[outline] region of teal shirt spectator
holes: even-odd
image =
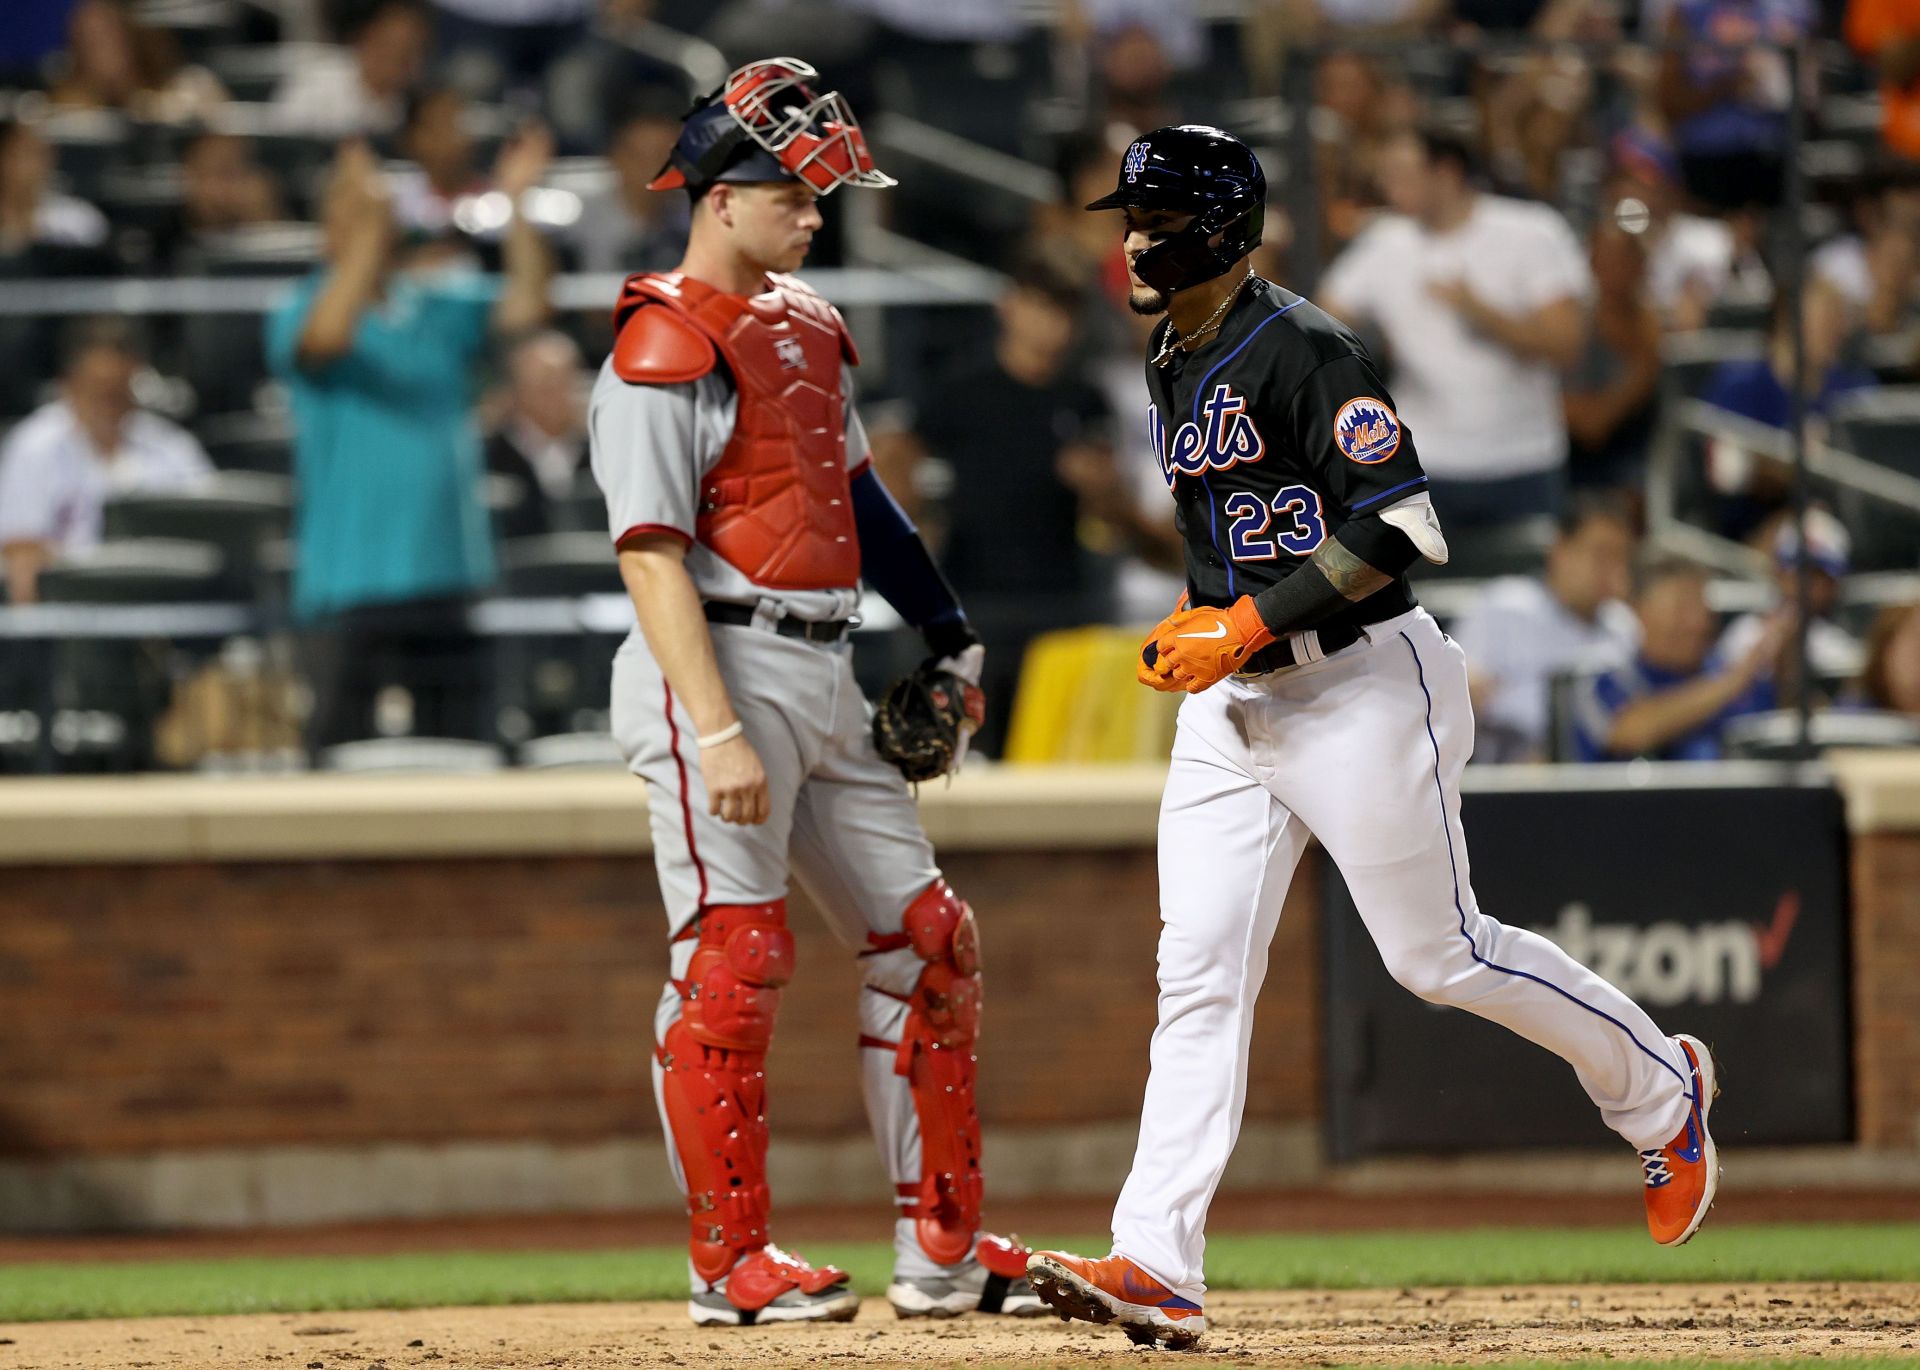
[[[497,570],[482,483],[481,447],[473,413],[478,394],[477,365],[487,343],[496,284],[479,277],[393,275],[385,297],[361,316],[349,351],[326,366],[306,371],[295,362],[298,339],[326,273],[322,271],[300,284],[267,323],[268,364],[291,390],[297,498],[293,614],[304,622],[359,606],[469,594],[489,586]]]

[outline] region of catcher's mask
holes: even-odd
[[[1164,293],[1181,290],[1221,275],[1261,243],[1267,184],[1257,157],[1244,142],[1217,128],[1199,124],[1163,127],[1139,137],[1129,146],[1115,191],[1085,206],[1088,210],[1125,209],[1160,210],[1194,215],[1190,224],[1138,254],[1132,269],[1143,283]]]
[[[875,188],[892,187],[896,182],[876,169],[859,125],[847,101],[836,91],[815,93],[819,74],[811,65],[793,58],[779,57],[750,63],[733,72],[720,90],[702,99],[688,116],[666,165],[648,187],[653,190],[684,188],[697,196],[714,183],[801,181],[822,196],[844,184]]]

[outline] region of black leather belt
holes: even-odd
[[[819,643],[837,643],[843,640],[857,621],[852,618],[826,621],[810,621],[791,615],[784,615],[768,624],[763,620],[756,622],[756,610],[750,606],[726,602],[709,601],[704,603],[704,615],[709,622],[740,626],[768,626],[779,635]]]
[[[1337,625],[1288,636],[1255,653],[1236,675],[1247,676],[1258,675],[1319,660],[1359,641],[1362,635],[1361,628],[1351,625]]]

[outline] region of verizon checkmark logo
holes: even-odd
[[[1755,925],[1755,933],[1760,962],[1765,970],[1771,971],[1780,963],[1800,913],[1801,899],[1798,890],[1788,890],[1782,894],[1776,904],[1770,924],[1764,927]]]

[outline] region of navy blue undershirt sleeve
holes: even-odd
[[[933,560],[913,524],[869,465],[851,479],[850,488],[862,563],[862,574],[867,583],[887,600],[908,624],[921,631],[936,656],[952,655],[977,642],[954,591]]]

